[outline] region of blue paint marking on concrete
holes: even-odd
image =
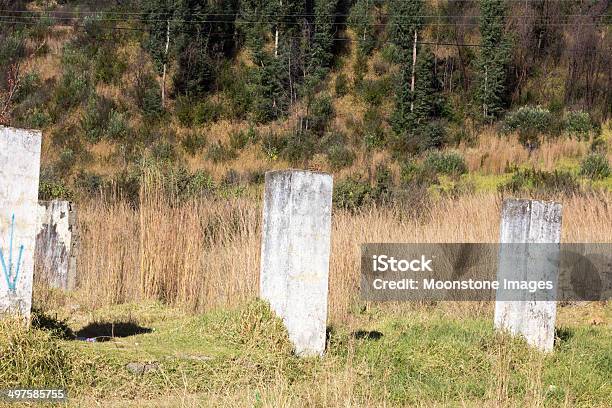
[[[9,241],[9,251],[8,268],[7,266],[2,248],[0,246],[0,260],[5,278],[9,291],[15,293],[16,291],[16,286],[19,275],[21,264],[22,257],[24,249],[24,245],[19,245],[19,253],[14,277],[13,275],[13,241],[14,229],[15,217],[13,213],[11,223]]]

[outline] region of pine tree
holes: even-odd
[[[495,118],[502,112],[506,90],[506,71],[510,56],[509,43],[504,33],[504,24],[506,20],[507,7],[504,0],[480,0],[480,13],[481,51],[476,61],[476,74],[477,78],[476,99],[481,111],[482,116],[486,121]]]
[[[389,5],[390,11],[390,32],[392,41],[399,49],[402,54],[402,59],[405,63],[412,64],[411,59],[413,48],[415,32],[420,33],[424,23],[423,13],[425,9],[423,0],[391,0]]]
[[[196,96],[201,96],[211,89],[215,78],[215,62],[220,58],[227,57],[233,48],[233,36],[235,29],[235,14],[237,10],[238,0],[233,0],[218,2],[205,2],[198,0],[154,0],[147,3],[145,21],[148,27],[149,35],[147,47],[159,70],[173,55],[177,64],[177,68],[174,79],[175,93]],[[166,53],[165,48],[168,37],[168,28],[171,34],[170,52]]]
[[[429,121],[436,118],[439,114],[441,102],[440,90],[433,71],[433,55],[429,49],[423,47],[419,49],[417,63],[415,67],[415,81],[414,92],[411,91],[412,68],[411,64],[402,68],[401,79],[396,95],[396,108],[394,113],[392,122],[394,131],[398,134],[404,134],[426,124]]]
[[[375,0],[357,0],[351,9],[348,21],[349,25],[356,34],[358,47],[358,52],[364,55],[368,55],[373,51],[376,41],[375,33],[373,25],[372,26],[374,12]]]
[[[310,47],[310,54],[308,72],[312,75],[319,77],[323,77],[331,66],[333,58],[334,22],[335,17],[334,13],[337,5],[337,0],[314,0],[314,33]]]

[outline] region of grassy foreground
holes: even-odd
[[[327,354],[323,359],[299,359],[293,356],[282,324],[262,302],[254,301],[237,308],[198,315],[189,314],[155,303],[126,304],[87,312],[67,309],[37,314],[32,330],[26,331],[19,324],[3,321],[0,327],[0,381],[1,387],[50,386],[67,387],[70,397],[67,406],[243,406],[264,407],[293,406],[569,406],[606,406],[612,393],[612,331],[608,323],[612,310],[610,306],[596,303],[560,308],[558,322],[558,337],[554,354],[546,355],[531,350],[520,341],[496,334],[492,330],[492,304],[475,303],[426,305],[379,306],[365,305],[340,327],[331,327]],[[73,336],[94,337],[107,334],[119,336],[104,342],[74,341]]]

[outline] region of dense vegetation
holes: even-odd
[[[399,186],[439,183],[437,168],[458,168],[445,176],[457,178],[468,170],[460,154],[434,151],[473,144],[484,129],[493,127],[500,136],[515,135],[530,155],[545,142],[565,138],[588,140],[591,156],[580,159],[569,177],[600,180],[609,177],[608,146],[601,127],[612,114],[612,47],[609,2],[537,0],[522,2],[497,0],[432,2],[421,0],[345,0],[275,1],[253,0],[201,1],[156,0],[152,1],[1,1],[0,6],[0,122],[21,127],[42,128],[45,133],[41,194],[44,198],[91,194],[112,189],[128,196],[136,194],[143,167],[160,166],[170,174],[175,188],[198,192],[259,183],[266,168],[292,166],[321,168],[344,175],[337,195],[384,197],[384,191]],[[507,162],[507,168],[520,178],[528,174]],[[378,153],[385,160],[371,161]]]

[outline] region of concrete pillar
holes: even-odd
[[[53,201],[39,201],[39,219],[36,240],[35,274],[37,280],[45,282],[51,287],[67,290],[74,289],[76,282],[76,213],[73,203],[67,201],[53,200]]]
[[[500,251],[497,278],[501,285],[504,280],[538,280],[554,282],[554,289],[550,291],[539,291],[537,295],[526,290],[511,294],[504,290],[498,290],[495,311],[495,327],[509,332],[514,335],[522,335],[530,345],[547,352],[552,351],[554,345],[556,310],[556,290],[559,268],[559,247],[561,235],[562,207],[559,203],[510,199],[503,202],[500,238]],[[525,244],[523,245],[503,245],[505,244]],[[535,245],[546,243],[550,245]]]
[[[322,355],[325,349],[327,312],[328,284],[331,233],[331,213],[333,182],[331,175],[306,171],[288,170],[267,172],[265,176],[265,191],[263,215],[263,229],[260,277],[260,297],[269,302],[273,311],[283,319],[296,354],[300,356]]]
[[[23,130],[0,126],[0,289],[0,314],[19,314],[28,318],[31,310],[33,269],[34,263],[35,239],[37,228],[38,195],[41,143],[41,131]]]

